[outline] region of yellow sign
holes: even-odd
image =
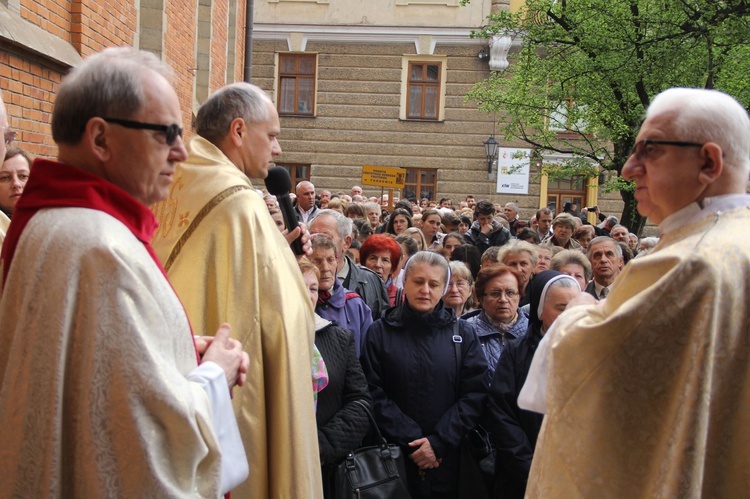
[[[393,167],[363,166],[361,181],[363,185],[377,186],[389,188],[403,188],[405,183],[406,169]]]

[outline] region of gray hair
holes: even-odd
[[[324,234],[316,234],[311,241],[311,245],[313,252],[318,249],[328,250],[330,249],[334,250],[334,254],[339,257],[338,253],[338,249],[334,242],[331,238]]]
[[[505,207],[509,207],[513,209],[514,211],[518,213],[519,212],[519,208],[517,204],[513,202],[509,202],[505,204]]]
[[[590,261],[592,250],[592,248],[596,245],[604,243],[611,243],[614,247],[618,258],[621,258],[623,256],[622,249],[619,245],[615,240],[608,236],[599,236],[594,238],[589,242],[587,254]]]
[[[519,254],[524,252],[529,254],[532,263],[532,267],[536,267],[538,260],[538,254],[535,246],[527,242],[516,239],[512,239],[507,243],[500,247],[497,257],[498,262],[503,263],[506,256]]]
[[[322,216],[328,215],[334,218],[337,224],[338,234],[342,239],[352,235],[353,225],[353,221],[340,212],[335,210],[329,209],[323,209],[325,210],[320,210],[316,216],[316,218]]]
[[[584,271],[584,279],[587,281],[591,279],[592,274],[592,270],[590,262],[580,250],[562,250],[552,258],[550,268],[553,270],[560,271],[560,268],[569,264],[576,264],[581,266]]]
[[[672,113],[676,116],[670,120],[677,140],[688,141],[700,143],[713,142],[719,145],[728,164],[740,169],[746,178],[750,169],[750,118],[742,105],[730,95],[715,90],[686,88],[671,88],[660,93],[652,101],[646,113],[647,119],[660,114]]]
[[[659,238],[655,237],[647,237],[640,240],[640,244],[641,248],[646,249],[650,249],[654,247],[659,242]]]
[[[407,257],[411,257],[419,251],[419,245],[416,239],[408,234],[403,234],[403,233],[395,238],[397,243],[405,246],[406,252]]]
[[[449,264],[452,275],[457,277],[468,281],[470,285],[473,285],[474,280],[470,270],[464,262],[458,261],[450,261]]]
[[[228,134],[230,125],[234,119],[241,118],[247,123],[258,123],[268,120],[271,116],[268,104],[273,104],[271,98],[258,86],[244,82],[237,82],[223,87],[210,96],[199,109],[195,121],[195,128],[198,135],[214,144],[218,143]]]
[[[146,96],[144,82],[144,77],[150,70],[170,81],[172,76],[172,69],[150,52],[136,50],[129,47],[108,48],[97,54],[90,56],[70,71],[58,88],[51,121],[51,128],[54,141],[59,144],[75,145],[79,143],[86,126],[91,118],[100,117],[130,119],[146,106]]]
[[[365,210],[369,210],[376,209],[380,214],[381,209],[380,205],[377,203],[370,201],[364,203],[364,208]]]
[[[409,259],[404,269],[404,283],[408,279],[408,275],[415,264],[425,263],[434,267],[439,267],[443,272],[444,282],[446,286],[450,279],[450,269],[449,262],[439,253],[432,251],[419,251]]]

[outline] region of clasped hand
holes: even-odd
[[[410,454],[410,457],[419,468],[420,470],[431,469],[439,467],[442,459],[437,459],[429,441],[427,438],[421,438],[408,443],[408,445],[412,447],[417,447],[417,450]]]
[[[228,386],[231,391],[234,386],[243,386],[246,380],[249,363],[249,357],[247,353],[242,350],[242,346],[240,342],[230,337],[230,328],[229,324],[222,324],[214,336],[195,336],[196,348],[203,361],[210,361],[215,363],[223,369],[226,375]]]

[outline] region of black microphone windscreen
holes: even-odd
[[[287,194],[291,191],[292,183],[289,173],[284,167],[279,166],[268,169],[268,175],[265,180],[266,187],[269,193],[276,196]]]

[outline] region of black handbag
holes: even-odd
[[[360,448],[349,454],[337,467],[335,474],[335,499],[410,499],[407,483],[404,456],[399,446],[387,443],[383,437],[367,404],[359,400],[354,402],[364,408],[376,432],[379,445]]]

